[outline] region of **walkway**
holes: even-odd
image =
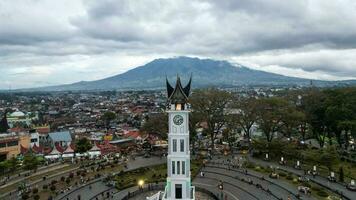
[[[329,179],[320,176],[316,176],[315,178],[311,175],[307,175],[308,178],[315,183],[332,191],[340,193],[340,192],[346,197],[349,199],[356,199],[355,196],[356,196],[356,192],[349,191],[347,188],[339,183],[334,183],[327,180]],[[279,165],[279,164],[258,159],[249,156],[249,161],[250,161],[259,165],[264,166],[271,166],[275,168],[279,168],[279,169],[284,171],[293,173],[295,175],[300,176],[304,176],[304,171],[295,169],[291,167]]]
[[[102,195],[100,194],[109,189],[102,181],[97,181],[96,183],[92,185],[90,190],[90,184],[86,184],[86,185],[71,191],[70,193],[63,194],[56,197],[57,200],[61,199],[65,200],[68,198],[72,200],[77,199],[78,195],[80,195],[82,200],[83,199],[89,199],[97,195],[101,196]],[[123,171],[128,171],[143,167],[166,163],[166,159],[165,158],[157,157],[145,158],[141,157],[137,157],[135,160],[131,160],[127,163],[127,167],[128,168]],[[106,196],[106,191],[104,195]],[[126,191],[125,196],[127,193]]]
[[[0,186],[0,189],[2,189],[11,185],[16,184],[25,180],[26,179],[44,174],[52,171],[56,171],[61,169],[62,168],[69,166],[69,164],[63,164],[57,165],[59,164],[55,164],[51,166],[47,166],[39,168],[36,173],[33,173],[32,172],[28,171],[20,173],[18,176],[12,176],[12,178],[10,178],[10,181],[7,181],[6,184]],[[28,174],[28,173],[32,173],[31,175],[29,176],[23,176],[24,174]]]

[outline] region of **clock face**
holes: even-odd
[[[175,115],[173,119],[174,124],[177,125],[181,125],[183,122],[183,117],[180,115]]]

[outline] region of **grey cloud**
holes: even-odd
[[[272,51],[257,55],[243,56],[238,57],[237,60],[247,61],[258,64],[262,66],[277,65],[285,67],[292,69],[302,69],[307,72],[313,72],[317,71],[327,73],[331,75],[343,77],[356,77],[356,69],[355,65],[356,61],[356,49],[348,49],[340,50],[336,49],[318,50],[302,51],[298,52],[290,51],[279,51],[281,52]]]

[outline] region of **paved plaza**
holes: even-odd
[[[202,170],[204,176],[199,175],[193,180],[193,184],[197,187],[203,188],[211,192],[220,198],[231,200],[268,200],[289,199],[298,200],[297,195],[300,195],[302,199],[308,200],[312,200],[316,199],[312,196],[305,195],[298,192],[296,186],[284,181],[269,178],[258,172],[250,170],[249,169],[247,174],[244,169],[232,168],[227,165],[226,158],[222,157],[213,157],[212,161],[208,162]],[[114,199],[121,200],[130,192],[136,191],[137,187],[127,189],[123,191],[118,191],[105,185],[102,181],[97,181],[90,185],[86,185],[65,195],[59,195],[56,199],[70,199],[77,200],[79,194],[82,199]],[[158,157],[146,158],[139,157],[134,160],[129,160],[127,171],[142,167],[152,166],[158,164],[165,163],[167,159]],[[341,190],[348,199],[353,199],[354,193],[349,191],[341,185],[337,183],[328,183],[326,178],[318,177],[314,178],[310,177],[312,181],[327,185],[332,188]],[[250,161],[263,166],[271,165],[290,172],[296,175],[303,173],[302,171],[272,163],[263,161],[257,159],[249,158]],[[143,193],[130,199],[141,199],[157,192],[157,190],[147,192]],[[207,196],[197,191],[196,200],[208,200]],[[219,190],[218,185],[221,180],[224,185],[223,191]]]

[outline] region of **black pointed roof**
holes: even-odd
[[[188,83],[184,89],[183,87],[183,90],[187,97],[188,97],[190,92],[192,79],[192,74],[191,76]]]
[[[167,77],[166,78],[166,84],[168,97],[170,97],[174,90],[174,89],[170,84]]]
[[[10,128],[8,124],[7,118],[6,114],[7,116],[7,112],[5,112],[3,117],[0,122],[0,133],[3,133],[8,132],[6,131]]]
[[[172,87],[169,82],[167,78],[166,79],[167,88],[168,100],[173,103],[186,103],[190,93],[192,77],[190,77],[190,79],[187,85],[183,88],[181,81],[179,76],[177,76],[177,80],[176,83],[175,88]]]

